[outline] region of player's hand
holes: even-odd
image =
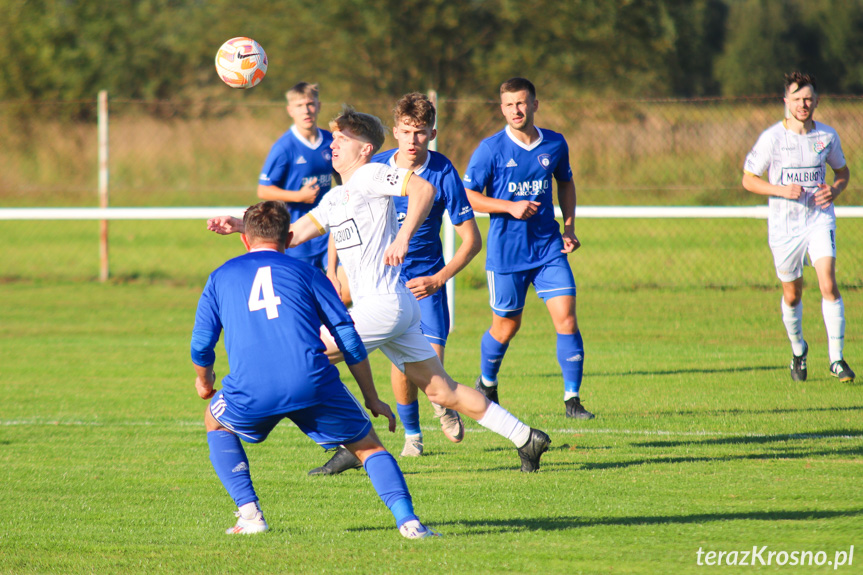
[[[342,291],[341,283],[336,273],[331,274],[327,273],[328,278],[334,287],[337,293],[341,295]]]
[[[396,428],[396,419],[389,405],[379,399],[374,399],[376,400],[366,402],[366,406],[374,417],[383,416],[387,417],[389,421],[388,428],[390,432],[395,432]]]
[[[578,249],[582,245],[574,233],[565,231],[562,236],[564,247],[560,252],[566,254],[571,253]]]
[[[320,187],[317,182],[317,177],[313,177],[297,191],[296,202],[301,203],[314,203],[320,190]]]
[[[409,242],[410,241],[403,238],[403,234],[398,233],[392,243],[387,247],[384,253],[384,264],[390,266],[396,266],[402,264],[407,253]]]
[[[426,276],[412,279],[405,283],[418,301],[439,291],[444,284],[438,281],[435,276]]]
[[[517,219],[524,220],[528,219],[536,214],[541,204],[539,202],[527,200],[521,200],[523,201],[514,202],[509,211],[511,216]]]
[[[827,184],[819,184],[818,190],[815,194],[815,202],[820,208],[825,209],[831,205],[836,196],[834,188]]]
[[[238,218],[231,216],[218,216],[207,220],[207,229],[221,235],[228,235],[234,233],[242,233],[244,230],[243,221]]]
[[[781,187],[784,192],[782,196],[788,199],[795,200],[799,199],[803,192],[803,188],[799,185],[794,184],[790,185]]]
[[[200,398],[205,400],[212,398],[215,393],[214,385],[215,381],[215,373],[211,371],[208,374],[206,378],[196,377],[195,386]]]

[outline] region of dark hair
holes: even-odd
[[[518,77],[514,77],[502,83],[500,87],[500,94],[524,91],[524,90],[528,91],[532,98],[536,100],[536,89],[532,82],[524,78]]]
[[[329,126],[331,131],[340,130],[340,131],[347,130],[360,139],[372,144],[373,148],[372,153],[376,153],[382,146],[386,137],[386,132],[380,119],[372,115],[358,112],[350,106],[345,105],[339,115],[331,121]]]
[[[276,241],[280,246],[286,243],[290,229],[291,217],[283,201],[270,200],[261,202],[250,207],[246,210],[243,217],[244,227],[244,233],[252,244],[256,240]]]
[[[436,115],[435,107],[426,95],[418,92],[413,92],[403,96],[396,104],[393,110],[394,122],[397,126],[403,118],[410,124],[415,127],[421,127],[434,128]]]
[[[785,95],[788,95],[788,90],[791,85],[796,84],[798,90],[808,85],[812,88],[813,92],[817,92],[816,79],[814,75],[797,71],[793,71],[784,75],[784,79]]]

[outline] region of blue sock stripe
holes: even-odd
[[[366,458],[364,466],[375,490],[383,502],[391,511],[396,521],[397,526],[401,526],[406,521],[417,518],[413,509],[412,500],[402,473],[396,461],[388,451],[379,451]]]

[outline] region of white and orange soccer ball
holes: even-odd
[[[244,89],[251,88],[259,84],[266,75],[268,63],[266,54],[259,43],[249,37],[236,37],[225,42],[219,49],[215,58],[215,66],[221,80],[230,87]]]

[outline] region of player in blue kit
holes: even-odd
[[[228,261],[210,275],[198,304],[190,352],[197,376],[195,386],[201,398],[211,400],[204,416],[211,461],[220,480],[238,507],[236,525],[226,531],[230,534],[262,533],[268,529],[252,483],[248,461],[240,439],[250,443],[261,443],[282,419],[288,418],[320,445],[328,448],[343,444],[363,463],[375,489],[394,516],[401,535],[413,539],[437,535],[418,521],[404,477],[394,458],[383,448],[366,413],[340,379],[338,370],[329,361],[319,334],[322,324],[330,331],[359,387],[367,407],[375,417],[382,415],[389,419],[389,431],[395,431],[395,418],[388,405],[378,398],[365,348],[344,305],[329,280],[314,267],[283,254],[291,239],[290,217],[282,201],[265,201],[249,208],[244,215],[242,240],[249,253]],[[230,374],[222,380],[222,390],[215,391],[214,349],[223,328],[225,332],[225,346],[230,362]]]
[[[399,147],[373,156],[372,161],[411,170],[435,186],[436,194],[429,214],[411,239],[401,270],[401,278],[418,300],[421,315],[420,328],[443,364],[445,348],[450,328],[446,282],[465,267],[481,249],[481,237],[457,170],[444,155],[429,150],[429,145],[436,136],[435,124],[436,110],[427,96],[420,93],[409,93],[398,101],[393,109],[394,124],[393,133]],[[405,431],[405,443],[401,456],[421,456],[424,450],[419,411],[418,388],[394,365],[391,371],[392,385],[397,404],[397,410]],[[464,438],[464,426],[457,412],[432,403],[436,417],[440,419],[442,431],[450,441],[459,442]],[[447,211],[461,242],[450,263],[444,261],[440,233],[444,212]],[[358,466],[359,462],[350,453],[340,448],[325,465],[312,470],[309,474],[336,474]],[[401,224],[408,209],[408,197],[396,196],[392,198]]]
[[[534,126],[534,117],[539,105],[534,85],[525,78],[511,78],[500,86],[501,109],[507,124],[505,129],[482,141],[472,156],[463,178],[467,193],[474,210],[490,214],[486,265],[493,324],[481,339],[481,373],[474,386],[493,401],[498,402],[498,373],[509,344],[519,330],[528,287],[531,283],[547,306],[557,334],[557,358],[563,374],[565,411],[567,417],[590,419],[595,416],[582,406],[579,395],[583,372],[584,348],[576,317],[576,286],[566,256],[581,246],[574,232],[576,194],[570,166],[568,145],[561,134]],[[551,180],[557,181],[559,203],[563,216],[564,229],[562,234],[555,218]]]
[[[286,94],[288,113],[294,123],[273,145],[266,159],[259,177],[257,192],[259,198],[265,200],[278,200],[286,202],[293,222],[297,220],[316,206],[332,185],[333,173],[330,145],[332,141],[331,132],[317,128],[317,118],[320,111],[318,85],[301,82],[292,87]],[[290,255],[325,270],[328,236],[323,236],[290,249]]]

